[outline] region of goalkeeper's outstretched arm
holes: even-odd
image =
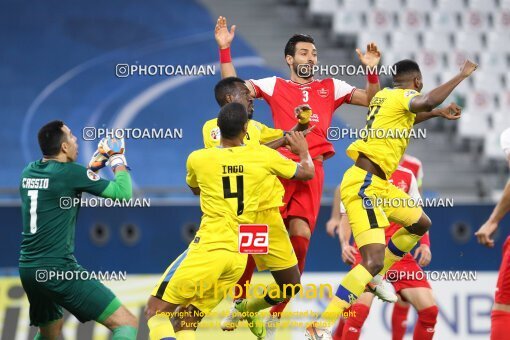
[[[131,177],[125,166],[119,166],[114,170],[115,176],[115,180],[109,182],[107,188],[99,195],[104,198],[119,199],[132,199],[132,184]]]

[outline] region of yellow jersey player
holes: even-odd
[[[259,209],[254,223],[268,225],[270,242],[267,254],[257,254],[249,255],[245,271],[235,286],[234,303],[229,314],[221,322],[221,329],[228,331],[234,330],[244,315],[249,315],[247,319],[249,325],[255,326],[257,334],[259,321],[256,313],[261,310],[278,304],[284,300],[283,296],[291,297],[297,292],[290,288],[299,287],[300,281],[300,274],[295,253],[279,209],[283,204],[284,187],[276,176],[272,175],[267,177],[261,184],[260,191]],[[268,143],[274,147],[283,144],[275,138],[281,138],[283,134],[282,130],[270,128],[261,123],[252,120],[253,110],[253,101],[243,80],[236,77],[227,77],[218,82],[214,90],[216,100],[221,107],[231,101],[240,103],[244,105],[248,112],[248,124],[247,133],[244,139],[244,145],[256,145]],[[282,293],[279,298],[267,298],[263,300],[246,300],[247,289],[256,265],[260,271],[269,269]],[[220,134],[216,118],[205,123],[203,130],[204,144],[206,148],[219,146]],[[296,118],[300,121],[294,128],[299,130],[308,126],[309,119],[311,112],[308,106],[302,105],[295,109]],[[267,333],[274,331],[274,327],[267,327]],[[284,287],[290,287],[285,291]]]
[[[258,144],[263,144],[274,149],[286,145],[286,139],[284,138],[285,130],[270,128],[262,123],[252,119],[254,110],[253,99],[250,95],[250,92],[246,85],[244,80],[237,77],[228,77],[219,81],[214,88],[215,98],[219,106],[222,107],[228,103],[235,102],[243,104],[248,112],[248,126],[246,135],[244,140],[244,144],[248,145],[253,143]],[[208,148],[219,145],[220,139],[220,132],[216,118],[207,121],[203,126],[202,130],[204,143],[204,147]],[[308,105],[302,105],[295,108],[295,112],[298,123],[293,127],[291,131],[304,131],[306,135],[309,131],[305,131],[309,124],[310,117],[312,113]]]
[[[245,107],[238,103],[230,103],[221,108],[218,118],[218,124],[221,134],[220,147],[198,150],[189,155],[187,162],[187,183],[195,194],[200,195],[200,204],[203,214],[199,230],[187,250],[176,259],[167,269],[155,287],[149,299],[146,310],[151,339],[195,339],[195,331],[203,316],[210,312],[222,299],[238,280],[244,270],[247,257],[239,251],[239,224],[252,224],[256,220],[259,207],[260,184],[269,176],[275,175],[285,178],[294,178],[300,180],[307,180],[313,177],[314,169],[305,138],[301,132],[291,132],[287,138],[293,151],[299,154],[301,161],[297,163],[283,157],[276,151],[261,145],[244,145],[243,140],[247,132],[248,117]],[[259,324],[257,337],[263,338],[265,331],[264,324]]]
[[[440,116],[449,119],[457,119],[461,109],[453,103],[447,108],[432,110],[444,101],[458,84],[468,77],[478,66],[470,61],[466,61],[461,70],[455,77],[426,94],[419,93],[423,86],[421,73],[418,64],[410,60],[402,60],[395,64],[396,72],[393,76],[394,88],[386,88],[378,92],[371,100],[366,126],[366,138],[355,141],[347,149],[347,155],[356,162],[344,175],[341,185],[341,199],[345,206],[355,241],[360,250],[362,262],[351,269],[341,282],[335,295],[318,322],[314,322],[307,327],[305,335],[307,339],[331,339],[331,327],[342,312],[352,304],[363,291],[367,288],[384,301],[395,303],[397,296],[382,286],[382,277],[390,267],[412,249],[431,226],[431,221],[419,206],[415,205],[409,196],[388,181],[406,150],[413,125],[430,118]],[[389,226],[390,220],[404,226],[393,234],[386,247],[385,243],[385,228]]]

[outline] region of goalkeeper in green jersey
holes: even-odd
[[[42,159],[29,163],[22,173],[20,183],[21,206],[23,225],[22,240],[19,264],[20,278],[30,304],[30,324],[40,328],[34,339],[55,339],[60,335],[63,322],[63,307],[82,322],[94,320],[109,328],[113,333],[113,339],[136,339],[137,331],[137,319],[121,303],[111,291],[96,279],[82,279],[85,275],[74,275],[71,280],[65,273],[86,271],[77,262],[73,254],[74,250],[75,229],[79,205],[72,203],[79,201],[83,192],[110,199],[130,199],[132,195],[132,185],[124,155],[124,139],[105,138],[99,143],[99,147],[92,159],[88,169],[76,163],[78,151],[77,139],[62,121],[52,121],[42,127],[38,133],[38,141],[43,155]],[[108,164],[115,174],[115,181],[103,180],[94,172]]]

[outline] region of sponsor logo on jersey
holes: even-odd
[[[87,171],[87,176],[90,180],[94,181],[98,181],[100,178],[100,176],[91,170],[89,168]]]
[[[268,232],[268,225],[258,225],[241,224],[239,227],[239,252],[245,254],[267,254],[269,249],[268,248],[269,239]]]
[[[407,97],[408,97],[417,93],[418,93],[417,91],[413,90],[408,90],[404,92],[404,96]]]
[[[326,98],[329,94],[329,90],[325,88],[320,88],[322,89],[317,90],[318,95],[323,98]]]
[[[319,122],[319,118],[318,114],[314,113],[310,116],[310,120],[311,122],[315,122],[317,123]]]
[[[220,131],[219,127],[212,129],[210,135],[213,140],[219,140],[221,135],[220,132]]]

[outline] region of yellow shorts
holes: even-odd
[[[389,227],[389,221],[395,222],[404,226],[410,226],[418,221],[423,212],[421,207],[413,204],[409,195],[388,181],[380,178],[354,165],[345,172],[340,188],[341,192],[341,200],[345,207],[355,240],[358,247],[368,244],[375,243],[385,244],[384,228]],[[373,229],[381,231],[366,233],[363,232]]]
[[[286,228],[278,208],[276,207],[258,212],[255,218],[254,224],[268,224],[269,247],[268,254],[254,254],[252,255],[259,271],[268,269],[271,271],[277,271],[287,269],[297,265],[298,262],[295,254]]]
[[[192,304],[205,314],[208,313],[220,303],[222,299],[233,293],[229,290],[234,286],[245,270],[247,259],[247,255],[221,249],[209,250],[204,247],[190,247],[183,253],[168,267],[151,294],[169,303],[186,306]]]

